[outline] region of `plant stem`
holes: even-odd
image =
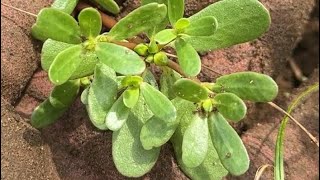
[[[98,10],[101,16],[102,22],[103,25],[110,29],[118,22],[115,19],[110,16],[109,16],[106,14]],[[91,7],[90,5],[80,1],[77,5],[76,9],[80,11],[83,9],[88,8],[86,7]]]
[[[182,76],[184,77],[188,77],[182,70],[178,64],[171,60],[168,60],[168,62],[167,66],[172,69],[174,70]]]
[[[1,1],[1,5],[3,5],[10,8],[14,9],[20,12],[25,13],[34,17],[37,17],[37,15],[23,10],[12,6],[4,3],[2,2]]]
[[[319,143],[317,139],[303,126],[293,117],[288,113],[280,107],[272,102],[268,102],[269,106],[270,104],[271,106],[284,114],[288,117],[302,129],[309,137],[319,148]]]
[[[209,66],[202,64],[203,67],[210,71],[219,75],[224,75],[210,68]]]
[[[126,47],[132,50],[136,47],[137,44],[130,42],[124,42],[116,41],[112,41],[112,43],[122,46]]]
[[[164,53],[168,56],[174,58],[178,58],[176,55],[168,53]]]

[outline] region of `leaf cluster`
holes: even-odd
[[[65,112],[82,90],[81,101],[85,106],[92,124],[99,130],[112,130],[112,151],[114,163],[121,174],[130,177],[139,177],[149,172],[157,160],[161,146],[170,141],[173,145],[178,162],[185,173],[193,179],[219,179],[227,174],[240,175],[247,171],[249,164],[249,158],[241,139],[226,120],[237,122],[245,117],[247,109],[244,100],[256,102],[270,102],[277,96],[278,90],[277,84],[269,76],[253,72],[242,72],[221,76],[213,82],[202,82],[195,80],[201,69],[201,59],[198,52],[218,49],[255,39],[266,31],[270,23],[269,13],[260,2],[253,0],[225,0],[212,4],[189,18],[184,18],[184,0],[142,0],[142,6],[131,12],[107,32],[102,32],[102,19],[99,11],[92,7],[83,9],[75,18],[70,15],[77,4],[78,0],[56,0],[51,7],[42,9],[38,14],[36,23],[32,26],[32,35],[37,39],[44,41],[41,56],[41,64],[43,69],[48,72],[49,79],[55,86],[49,98],[37,107],[32,114],[32,125],[37,128],[44,128],[55,122]],[[116,14],[120,9],[113,0],[92,0],[101,10]],[[128,39],[140,34],[146,34],[149,42],[138,44],[133,50],[118,44],[128,42]],[[174,48],[181,73],[169,65],[173,62],[168,58],[166,48]],[[162,70],[158,82],[151,70],[152,65]]]

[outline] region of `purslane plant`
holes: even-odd
[[[255,39],[264,33],[270,25],[270,15],[261,3],[256,0],[222,0],[209,6],[192,16],[184,19],[184,0],[142,0],[142,6],[136,9],[123,18],[107,32],[101,34],[102,24],[101,16],[98,10],[93,8],[86,8],[81,11],[76,19],[70,15],[78,2],[77,0],[56,0],[52,7],[42,9],[38,14],[36,23],[32,28],[32,36],[44,42],[41,57],[42,68],[48,72],[49,79],[55,86],[49,97],[34,110],[31,119],[32,125],[37,128],[44,128],[55,122],[69,107],[82,89],[81,100],[86,107],[91,122],[97,129],[113,131],[112,140],[112,153],[114,162],[119,172],[127,177],[139,177],[149,172],[156,162],[162,145],[170,141],[173,145],[178,163],[183,171],[192,179],[219,179],[227,174],[240,175],[249,169],[249,159],[246,149],[237,133],[229,124],[227,120],[237,122],[244,118],[247,110],[244,100],[256,102],[270,102],[277,96],[278,87],[271,77],[254,72],[240,72],[221,76],[213,82],[201,82],[195,77],[201,72],[201,59],[198,52],[220,49]],[[119,13],[119,8],[113,0],[93,0],[101,9],[114,13]],[[147,35],[149,43],[141,43],[131,49],[118,44],[126,44],[127,40],[143,33]],[[157,81],[151,70],[151,66],[156,66],[162,73]],[[166,52],[167,47],[174,48],[176,56]],[[178,64],[167,57],[176,57]]]

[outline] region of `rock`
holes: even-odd
[[[5,6],[1,5],[2,9],[1,16],[1,83],[2,92],[1,95],[11,104],[15,104],[31,77],[33,73],[38,67],[40,47],[38,42],[32,39],[30,35],[31,26],[37,18]],[[20,0],[4,0],[3,3],[16,7],[29,12],[37,14],[42,7],[48,6],[48,0],[36,0],[31,3]]]
[[[50,150],[48,146],[42,137],[41,133],[37,130],[33,128],[28,124],[18,115],[14,111],[12,106],[1,97],[1,165],[2,163],[1,172],[1,179],[9,180],[10,179],[33,179],[37,180],[44,179],[57,179],[56,169],[51,158],[51,154]]]

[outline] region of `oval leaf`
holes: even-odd
[[[37,129],[44,128],[54,123],[55,122],[67,111],[68,107],[62,108],[56,108],[53,106],[52,105],[48,99],[47,99],[38,106],[36,107],[31,116],[31,125]]]
[[[185,29],[184,33],[185,33],[191,36],[210,36],[214,34],[218,27],[218,23],[216,18],[213,16],[207,16],[203,17],[200,17],[200,18],[193,21],[191,22],[189,27]]]
[[[114,131],[118,131],[123,125],[126,121],[128,117],[130,112],[130,108],[127,107],[124,103],[124,101],[123,96],[120,96],[116,102],[113,105],[109,111],[106,116],[106,120],[105,121],[106,125],[110,130]]]
[[[72,75],[76,70],[81,63],[82,47],[81,45],[75,45],[67,49],[58,54],[52,63],[49,69],[48,73],[50,81],[54,83],[56,85],[60,85],[68,81]]]
[[[118,171],[123,175],[129,177],[140,177],[149,172],[156,162],[160,152],[160,148],[155,148],[151,150],[145,150],[142,146],[139,139],[140,137],[140,131],[143,125],[143,122],[150,118],[152,115],[144,104],[144,99],[140,98],[137,105],[133,109],[123,127],[118,131],[113,132],[112,139],[112,152],[113,160]]]
[[[163,72],[160,77],[160,91],[165,95],[171,100],[175,98],[176,96],[173,89],[173,86],[176,81],[181,78],[181,76],[173,70],[167,67],[163,67]]]
[[[49,100],[52,106],[59,108],[69,107],[73,102],[77,96],[80,88],[80,80],[76,80],[72,81],[68,81],[65,83],[61,85],[55,86],[49,97]]]
[[[176,117],[176,110],[169,99],[159,91],[152,86],[145,82],[143,82],[140,87],[141,91],[142,94],[149,108],[153,113],[155,116],[161,119],[166,122],[170,123],[175,121]]]
[[[44,8],[38,13],[36,22],[32,27],[32,35],[37,39],[44,41],[49,38],[55,40],[72,44],[77,44],[81,43],[80,33],[80,29],[77,22],[72,16],[57,9],[51,8]]]
[[[188,167],[193,168],[199,166],[204,160],[207,155],[208,147],[209,134],[208,129],[207,118],[202,118],[197,114],[192,115],[194,116],[193,120],[188,127],[185,132],[183,137],[182,148],[182,162]]]
[[[236,121],[236,122],[244,118],[246,114],[247,109],[245,103],[239,97],[232,93],[218,93],[214,98],[214,104],[217,108],[220,113],[226,118],[230,120]]]
[[[73,73],[70,78],[71,79],[76,79],[85,77],[93,74],[97,63],[99,62],[99,60],[97,56],[94,52],[87,51],[86,53],[81,55],[81,62],[80,64]]]
[[[110,12],[114,14],[118,14],[120,11],[120,9],[117,3],[113,0],[90,0],[96,3],[104,10]]]
[[[89,87],[85,88],[81,94],[81,101],[84,105],[88,105],[88,98],[90,86],[87,86]]]
[[[164,29],[165,29],[169,22],[168,16],[165,16],[164,20],[161,23],[157,24],[153,24],[153,28],[149,29],[146,33],[150,40],[152,36],[158,32]],[[165,4],[167,7],[167,0],[141,0],[141,4],[144,5],[152,3]]]
[[[248,170],[250,162],[249,161],[249,157],[241,139],[234,129],[229,124],[223,117],[220,113],[216,112],[209,115],[209,131],[211,135],[212,142],[216,150],[223,165],[231,174],[236,176],[240,175],[244,173]]]
[[[195,49],[188,43],[183,40],[183,39],[180,38],[175,41],[175,48],[177,53],[178,59],[178,61],[182,70],[183,70],[186,75],[191,76],[196,76],[200,73],[201,69],[201,61],[200,57]]]
[[[195,82],[189,79],[183,78],[178,80],[177,80],[174,85],[173,88],[174,91],[177,96],[192,102],[199,102],[208,98],[209,95],[207,90],[198,83]]]
[[[42,47],[41,54],[41,66],[43,70],[48,71],[52,63],[57,55],[61,52],[65,50],[70,47],[74,46],[73,44],[63,43],[65,42],[56,41],[51,39],[47,39],[44,43]]]
[[[151,24],[158,24],[162,22],[166,16],[167,10],[166,6],[163,4],[151,3],[140,7],[136,9],[130,13],[125,17],[118,22],[110,31],[108,35],[112,36],[115,40],[121,40],[129,38],[134,36],[142,32],[145,32],[151,28],[152,28]]]
[[[168,142],[171,137],[174,133],[179,123],[179,119],[175,119],[174,122],[170,123],[165,122],[165,121],[154,116],[149,120],[146,123],[142,128],[140,134],[140,140],[144,149],[149,150],[155,147],[159,147]]]
[[[78,18],[80,28],[82,35],[83,35],[88,38],[93,38],[99,35],[102,27],[102,22],[100,14],[96,9],[90,7],[84,9],[79,13]]]
[[[188,42],[198,51],[205,51],[229,47],[233,45],[253,40],[262,35],[269,27],[271,20],[268,10],[257,0],[222,0],[224,1],[219,1],[207,7],[189,18],[191,23],[197,20],[202,17],[209,16],[215,16],[218,22],[219,26],[216,32],[212,36],[206,37],[189,37]]]
[[[106,130],[108,128],[105,124],[105,119],[108,112],[116,100],[118,88],[118,85],[116,81],[116,75],[114,71],[109,67],[103,64],[97,64],[95,70],[94,78],[90,88],[89,91],[87,110],[91,121],[96,127],[102,130]]]
[[[202,164],[194,168],[190,168],[185,165],[182,161],[182,146],[184,133],[188,127],[195,117],[193,111],[196,111],[196,106],[192,102],[184,100],[180,98],[176,98],[172,101],[175,106],[177,110],[177,119],[179,119],[180,123],[174,134],[171,139],[179,166],[190,178],[195,180],[218,179],[222,179],[222,177],[226,176],[228,172],[226,170],[222,165],[220,161],[217,153],[212,144],[211,140],[209,135],[208,144],[208,151],[206,156]]]
[[[183,32],[186,28],[190,26],[190,22],[189,19],[185,18],[182,18],[180,19],[175,23],[174,28],[177,30],[179,31],[177,32],[181,31]]]
[[[154,88],[159,89],[157,81],[155,77],[152,72],[148,69],[146,69],[143,74],[142,76],[144,81],[145,82],[146,82],[154,87]]]
[[[157,33],[154,38],[159,44],[164,45],[169,43],[174,40],[174,39],[178,37],[177,36],[174,31],[173,29],[167,29],[163,30]]]
[[[71,14],[75,8],[78,3],[78,0],[55,0],[52,5],[51,7],[54,8],[58,9],[68,14]]]
[[[213,91],[218,93],[223,92],[230,92],[235,94],[239,97],[244,100],[248,100],[256,102],[268,102],[273,100],[277,96],[278,92],[278,87],[275,81],[270,77],[266,75],[253,72],[240,72],[238,73],[234,73],[229,75],[225,75],[217,78],[216,82],[212,88]]]
[[[169,20],[171,24],[172,25],[173,25],[181,18],[183,18],[184,12],[184,0],[168,0],[168,14]]]
[[[123,102],[125,106],[129,108],[133,108],[136,104],[138,102],[139,96],[140,93],[139,88],[129,88],[125,90],[123,94]]]
[[[133,51],[125,47],[109,43],[103,42],[97,44],[96,51],[98,57],[101,62],[107,65],[113,69],[117,72],[124,75],[129,75],[140,74],[144,71],[146,66],[145,65],[144,61]]]

